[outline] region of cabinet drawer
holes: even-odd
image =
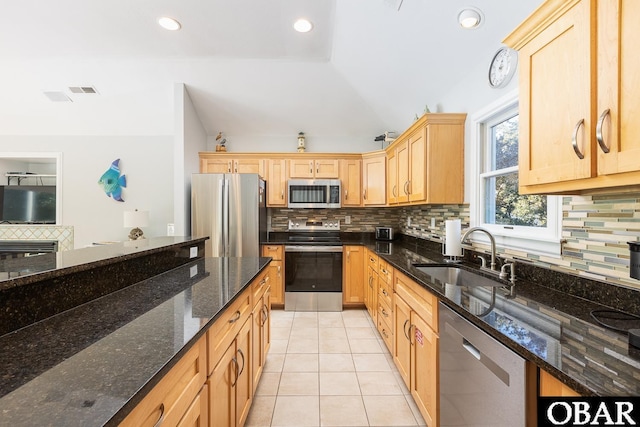
[[[396,272],[395,277],[394,291],[432,328],[434,332],[438,333],[438,301],[437,297],[421,286],[401,273]]]
[[[282,260],[283,258],[283,245],[263,245],[262,248],[262,256],[266,257],[270,257],[274,259],[275,260]]]
[[[392,330],[389,323],[388,323],[379,316],[378,315],[377,327],[378,331],[382,337],[385,344],[390,352],[392,352],[392,345],[393,341]]]
[[[208,374],[212,372],[217,362],[221,357],[232,342],[239,331],[249,317],[251,312],[251,300],[252,294],[250,289],[247,289],[226,309],[207,332],[208,352]]]
[[[379,322],[381,320],[386,323],[390,331],[391,327],[392,321],[393,318],[391,308],[383,301],[378,301],[378,305],[377,310],[378,313],[377,318]]]
[[[392,294],[393,296],[392,285],[388,284],[381,280],[377,283],[379,284],[378,296],[378,300],[384,301],[388,307],[392,307],[393,305]],[[381,274],[379,278],[382,278]]]
[[[196,397],[179,423],[176,427],[203,427],[209,425],[208,408],[208,386],[205,384],[200,392]]]
[[[379,261],[378,265],[379,271],[380,280],[390,285],[392,285],[393,281],[393,268],[384,260],[380,258]]]
[[[176,425],[188,411],[192,403],[204,385],[206,378],[206,338],[203,337],[198,341],[149,393],[132,411],[119,426],[134,427],[153,426],[161,424],[166,425]]]
[[[367,265],[371,266],[377,273],[378,270],[378,266],[379,256],[374,253],[368,250],[367,255]]]
[[[266,291],[270,284],[270,277],[268,273],[270,271],[266,268],[252,283],[251,287],[253,296],[253,304],[257,303],[262,297]]]

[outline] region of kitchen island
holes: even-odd
[[[0,337],[0,404],[1,424],[14,426],[55,425],[118,425],[172,368],[204,335],[217,318],[269,263],[270,258],[200,258],[172,270],[139,282],[26,327]]]

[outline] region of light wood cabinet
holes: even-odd
[[[208,394],[208,386],[205,384],[188,409],[176,427],[203,427],[209,425],[208,402],[209,397]]]
[[[387,181],[386,185],[387,199],[387,203],[390,205],[394,205],[398,203],[398,164],[397,157],[395,148],[387,151]]]
[[[339,161],[336,159],[289,159],[289,177],[297,179],[311,178],[336,179],[339,177]]]
[[[362,167],[363,206],[383,206],[386,202],[386,153],[378,152],[363,154]]]
[[[438,425],[438,407],[439,403],[438,380],[438,351],[439,339],[437,333],[438,329],[437,308],[437,298],[425,289],[401,273],[396,272],[394,288],[394,311],[393,315],[395,335],[393,353],[394,360],[416,404],[428,425]]]
[[[393,268],[383,259],[379,257],[378,264],[378,278],[377,301],[377,328],[385,343],[391,353],[393,350],[393,343],[394,339],[393,334]]]
[[[548,397],[578,397],[580,394],[554,377],[544,370],[539,370],[539,396]]]
[[[256,158],[234,158],[228,155],[222,154],[216,155],[200,159],[200,173],[256,173],[264,176],[263,160]]]
[[[198,396],[205,383],[207,369],[207,353],[206,338],[203,337],[193,346],[127,416],[120,425],[124,427],[134,427],[155,426],[161,421],[167,425],[176,425],[190,411],[200,412],[203,420],[206,415],[206,408],[204,413]]]
[[[357,245],[343,246],[343,260],[344,265],[343,270],[343,306],[347,307],[352,306],[362,306],[364,303],[364,294],[365,290],[364,285],[364,255],[365,247]]]
[[[268,272],[270,280],[270,303],[271,307],[276,307],[280,308],[284,306],[284,245],[262,245],[262,256],[272,258],[272,260],[268,267]]]
[[[340,160],[340,177],[342,188],[342,206],[361,206],[362,182],[362,161],[358,159],[349,159],[347,160]]]
[[[379,258],[376,253],[366,249],[366,257],[365,261],[366,269],[366,282],[364,285],[364,298],[365,306],[370,316],[374,322],[375,325],[377,323],[378,300],[377,302],[378,284],[379,277],[378,274],[378,264]]]
[[[217,362],[208,381],[209,392],[210,426],[215,427],[239,426],[243,425],[247,418],[253,395],[251,365],[252,356],[251,351],[252,344],[251,339],[251,316],[245,322],[230,346],[226,348],[221,358]]]
[[[267,200],[267,207],[286,207],[288,202],[287,187],[287,161],[284,159],[269,159],[265,161],[266,163],[266,178]]]
[[[635,50],[635,42],[639,37],[640,4],[633,0],[549,0],[543,4],[505,40],[506,44],[519,50],[520,108],[519,165],[520,192],[524,194],[545,193],[581,193],[603,188],[638,186],[640,179],[640,141],[637,137],[640,123],[635,119],[640,108],[640,98],[636,96],[640,89],[640,60]]]
[[[253,387],[252,394],[254,394],[266,363],[266,359],[271,340],[270,333],[270,318],[271,314],[270,297],[270,277],[267,272],[258,279],[253,282],[252,286],[254,306],[252,312],[252,367],[251,371],[253,376],[252,381]]]
[[[387,188],[387,197],[390,205],[397,204],[452,203],[462,203],[464,199],[464,130],[465,114],[439,114],[427,113],[419,119],[386,149],[388,165]]]

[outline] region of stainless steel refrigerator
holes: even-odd
[[[205,245],[205,255],[213,257],[260,257],[260,241],[266,241],[267,224],[265,181],[257,174],[192,174],[191,189],[191,236],[196,237],[210,236]]]

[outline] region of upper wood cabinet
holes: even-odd
[[[235,156],[231,153],[200,153],[200,173],[257,173],[264,177],[264,169],[263,160],[258,157]]]
[[[269,207],[287,207],[287,161],[284,159],[270,159],[265,160],[266,166],[266,175],[267,205]]]
[[[386,201],[386,156],[384,151],[363,154],[362,166],[363,206],[378,206],[385,205]]]
[[[339,174],[342,186],[342,206],[361,206],[362,182],[362,161],[358,159],[342,159],[340,162],[340,174]]]
[[[339,177],[339,161],[336,159],[311,159],[306,158],[302,159],[290,159],[289,164],[290,178],[313,178],[336,179]]]
[[[427,113],[419,119],[393,143],[386,150],[388,161],[387,194],[389,204],[459,203],[464,202],[464,124],[467,114],[441,114]]]
[[[633,0],[547,0],[503,42],[519,51],[520,104],[519,175],[520,192],[524,194],[543,193],[579,193],[601,188],[638,185],[640,181],[640,140],[636,137],[640,129],[640,121],[635,119],[640,108],[640,80],[636,77],[640,72],[640,59],[635,50],[635,42],[640,36],[640,29],[636,24],[640,18],[640,2]]]

